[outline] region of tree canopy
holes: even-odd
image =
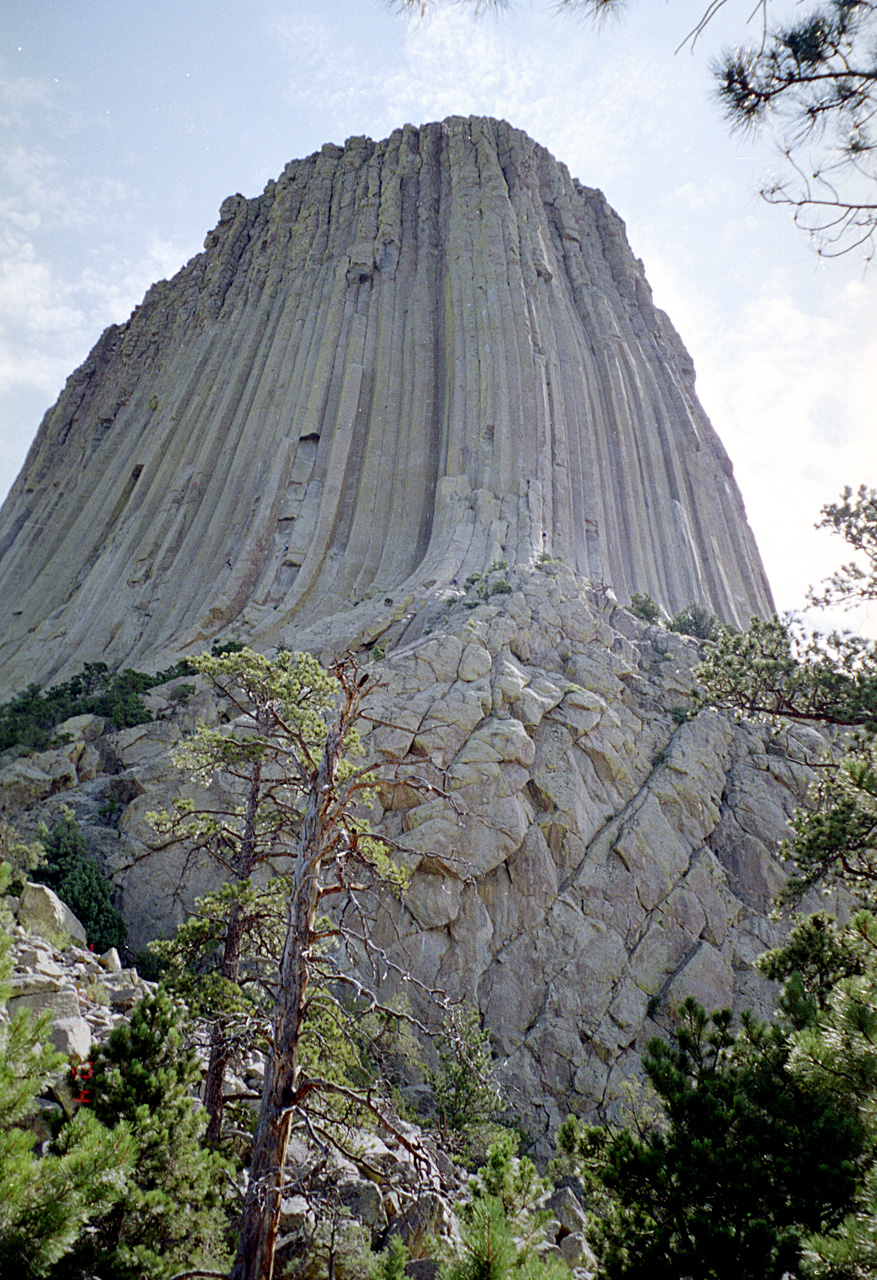
[[[639,1134],[625,1128],[615,1133],[566,1122],[559,1137],[561,1148],[589,1162],[610,1199],[593,1235],[607,1280],[676,1280],[683,1275],[703,1280],[778,1280],[786,1273],[796,1274],[804,1234],[837,1226],[853,1205],[858,1161],[867,1140],[858,1114],[833,1097],[830,1081],[824,1075],[806,1081],[789,1068],[793,1044],[783,1031],[745,1016],[738,1031],[728,1009],[709,1015],[691,997],[682,1004],[670,1040],[652,1039],[642,1064],[664,1109],[662,1121]]]

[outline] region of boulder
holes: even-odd
[[[545,1207],[563,1230],[567,1233],[583,1233],[587,1226],[587,1214],[584,1206],[569,1186],[561,1186],[552,1195],[546,1203]]]
[[[341,1180],[338,1186],[338,1193],[341,1202],[358,1221],[371,1230],[373,1234],[384,1230],[388,1224],[382,1197],[379,1188],[374,1182],[364,1179]]]
[[[121,961],[116,947],[112,947],[99,957],[99,964],[105,971],[111,974],[116,974],[122,971]]]
[[[18,914],[19,923],[26,929],[39,934],[61,949],[75,942],[87,947],[87,939],[84,927],[70,910],[51,889],[43,885],[27,883],[22,891]]]
[[[54,1019],[50,1027],[49,1036],[53,1046],[67,1057],[85,1060],[89,1058],[93,1043],[93,1037],[89,1022],[83,1017],[64,1017]]]
[[[434,1192],[419,1196],[401,1213],[390,1224],[390,1233],[401,1237],[408,1249],[408,1258],[415,1260],[427,1257],[433,1238],[442,1232],[449,1230],[451,1215],[449,1207],[440,1195]]]
[[[75,987],[69,984],[62,987],[32,992],[11,998],[8,1007],[12,1013],[25,1008],[36,1017],[48,1012],[53,1021],[67,1019],[78,1019],[81,1015],[80,1001]]]

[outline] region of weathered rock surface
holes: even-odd
[[[229,198],[201,256],[150,291],[127,325],[108,330],[48,415],[0,517],[0,691],[66,675],[86,661],[157,666],[222,636],[316,652],[325,662],[350,648],[382,674],[365,743],[374,759],[427,778],[447,796],[388,781],[374,817],[413,873],[409,890],[375,914],[374,938],[417,977],[477,1003],[504,1064],[509,1093],[535,1135],[549,1133],[564,1114],[610,1105],[672,1003],[690,991],[706,1005],[768,1008],[771,997],[751,963],[778,936],[765,911],[784,876],[774,850],[826,744],[802,727],[781,737],[707,713],[683,720],[697,643],[638,621],[617,603],[645,590],[670,612],[697,600],[738,626],[772,602],[727,458],[694,394],[692,364],[668,319],[657,310],[616,215],[535,143],[500,121],[455,118],[374,142],[360,138],[294,163],[258,199]],[[156,689],[148,699],[157,721],[113,734],[94,716],[68,721],[66,745],[0,765],[0,805],[28,830],[68,802],[113,881],[134,949],[172,928],[212,878],[180,848],[156,849],[148,815],[191,786],[174,771],[170,753],[199,717],[213,724],[226,714],[199,680],[185,708]],[[99,971],[114,1010],[134,998],[136,985],[110,963]],[[552,1245],[578,1257],[577,1230]]]
[[[380,686],[371,699],[365,742],[372,756],[398,768],[399,783],[383,785],[375,818],[413,874],[402,901],[389,900],[374,921],[375,939],[417,977],[477,1003],[505,1065],[507,1087],[535,1133],[549,1132],[570,1109],[588,1112],[618,1096],[648,1037],[659,1029],[671,1005],[691,992],[705,1005],[770,1010],[771,992],[751,967],[755,957],[780,937],[766,912],[785,876],[774,851],[828,746],[817,733],[799,726],[774,739],[766,727],[739,724],[710,711],[679,724],[700,651],[697,641],[643,623],[557,562],[529,569],[498,570],[468,590],[450,588],[442,602],[405,612],[387,607],[381,636]],[[113,877],[135,949],[176,925],[186,905],[209,886],[209,869],[193,867],[183,848],[149,849],[155,838],[147,817],[189,786],[172,767],[170,753],[193,713],[189,706],[171,711],[160,721],[96,739],[93,745],[117,770],[45,799],[25,816],[30,823],[62,803],[70,804]],[[201,689],[194,702],[213,723],[224,713]],[[444,788],[448,796],[419,792],[403,780],[414,775]],[[109,827],[107,794],[122,798]],[[490,594],[500,580],[512,589]]]
[[[671,613],[696,599],[737,626],[770,609],[770,594],[726,454],[695,397],[693,365],[668,318],[653,306],[641,264],[630,253],[622,223],[599,191],[584,187],[540,146],[502,121],[455,117],[419,128],[406,126],[381,143],[358,137],[293,163],[258,198],[229,197],[201,253],[172,279],[155,285],[126,325],[109,328],[47,415],[0,516],[0,691],[67,673],[83,659],[147,665],[229,629],[264,646],[308,628],[308,648],[343,648],[375,627],[389,597],[406,605],[503,557],[525,567],[549,552],[625,600],[633,590],[648,592]]]

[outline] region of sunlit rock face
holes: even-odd
[[[735,625],[772,610],[770,594],[726,455],[694,395],[692,363],[626,244],[623,226],[599,192],[582,187],[544,150],[502,121],[455,118],[374,142],[359,138],[293,163],[258,199],[229,198],[203,252],[170,281],[155,285],[125,327],[109,329],[48,414],[0,518],[0,682],[3,692],[67,675],[85,660],[150,667],[232,636],[267,651],[282,643],[330,659],[351,648],[380,676],[362,725],[366,754],[397,779],[380,787],[372,819],[412,876],[404,892],[375,906],[369,933],[389,965],[476,1005],[503,1064],[510,1096],[538,1138],[572,1110],[594,1115],[618,1099],[644,1045],[688,992],[706,1006],[769,1009],[771,996],[750,965],[780,934],[765,914],[784,877],[774,850],[825,746],[800,726],[782,740],[709,712],[688,721],[684,710],[701,650],[696,641],[638,622],[624,607],[633,591],[648,592],[669,614],[696,600]],[[0,763],[0,807],[30,828],[68,802],[110,876],[134,946],[171,930],[212,880],[187,848],[156,844],[149,814],[170,805],[185,785],[172,752],[199,720],[217,724],[229,713],[200,679],[190,706],[170,689],[150,696],[155,722],[114,733],[94,717],[77,717],[47,752]]]
[[[773,1011],[772,989],[751,966],[757,955],[780,942],[787,924],[767,918],[771,900],[786,879],[775,850],[831,749],[809,726],[754,726],[707,710],[688,720],[682,713],[704,645],[641,621],[561,564],[497,570],[469,591],[450,591],[444,605],[408,611],[388,625],[369,671],[380,681],[366,699],[361,727],[366,757],[383,767],[371,819],[411,878],[402,894],[359,897],[386,998],[401,994],[428,1021],[437,1011],[421,994],[438,988],[477,1007],[498,1056],[510,1105],[545,1157],[552,1154],[551,1135],[568,1112],[597,1116],[615,1109],[650,1037],[669,1032],[677,1003],[691,994],[708,1010],[729,1006],[765,1017]],[[173,683],[146,696],[156,721],[115,732],[96,716],[67,720],[62,743],[27,758],[0,763],[0,811],[16,814],[29,833],[70,805],[112,882],[134,951],[174,929],[197,898],[215,885],[216,869],[194,858],[190,847],[158,841],[149,814],[171,807],[177,795],[203,796],[173,764],[173,751],[200,722],[215,726],[237,713],[197,677],[190,702],[173,696]],[[212,793],[220,812],[233,807],[228,777]],[[813,893],[803,910],[824,909],[826,898]],[[421,985],[397,984],[398,973],[411,973]]]
[[[204,645],[213,636],[230,633],[264,647],[296,635],[324,651],[378,634],[387,600],[417,605],[501,558],[523,568],[550,554],[626,601],[633,590],[650,593],[669,613],[698,600],[735,625],[771,610],[770,593],[726,454],[695,396],[693,364],[667,317],[653,306],[641,264],[630,253],[622,223],[599,192],[583,186],[543,149],[503,121],[456,117],[420,128],[406,126],[381,143],[358,137],[293,163],[257,198],[229,197],[201,253],[171,280],[156,283],[125,326],[109,328],[48,413],[0,517],[0,680],[4,689],[63,674],[85,659],[142,665]]]

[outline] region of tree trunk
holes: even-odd
[[[209,1117],[205,1137],[209,1145],[214,1146],[220,1141],[224,1109],[224,1090],[225,1072],[230,1056],[227,1034],[227,1019],[219,1015],[212,1023],[209,1055],[204,1084],[203,1101]],[[239,903],[234,903],[228,920],[221,973],[232,982],[237,982],[243,946],[243,920]]]
[[[231,1055],[227,1037],[228,1021],[220,1015],[212,1023],[208,1063],[204,1084],[203,1101],[208,1114],[208,1123],[204,1139],[213,1147],[220,1142],[224,1109],[224,1092],[225,1072]],[[261,765],[257,762],[249,781],[244,830],[235,868],[235,878],[242,883],[251,877],[256,850],[256,820],[261,793]],[[221,970],[222,976],[233,984],[238,982],[244,943],[245,922],[239,903],[235,903],[228,917]]]
[[[288,1139],[297,1097],[298,1055],[309,972],[309,957],[319,896],[321,862],[327,842],[326,804],[333,794],[334,773],[343,737],[341,716],[329,733],[316,774],[312,776],[293,877],[293,887],[287,911],[287,930],[280,967],[271,1046],[266,1059],[265,1079],[242,1218],[238,1250],[229,1280],[272,1280]]]

